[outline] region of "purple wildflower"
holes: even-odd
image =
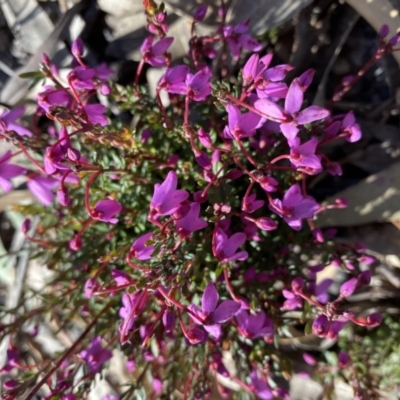
[[[186,77],[187,93],[193,101],[203,101],[207,96],[211,94],[212,90],[209,80],[212,75],[210,69],[207,67],[205,67],[199,71],[195,74],[188,73]]]
[[[10,179],[14,178],[25,173],[26,172],[25,168],[21,167],[17,165],[8,163],[12,156],[11,151],[7,151],[4,155],[0,157],[0,185],[5,192],[9,192],[12,188],[12,183],[11,185]]]
[[[182,94],[186,94],[187,90],[187,86],[185,81],[187,76],[189,72],[189,67],[185,65],[180,65],[167,69],[167,70],[160,80],[158,84],[159,88],[163,89],[170,93]]]
[[[174,171],[170,171],[162,184],[156,184],[154,187],[154,193],[150,205],[150,212],[152,216],[159,215],[169,215],[175,212],[184,201],[189,197],[189,193],[184,190],[177,190],[177,176]]]
[[[89,369],[91,373],[96,373],[100,370],[102,365],[106,362],[111,359],[112,353],[110,350],[102,348],[100,336],[96,336],[91,342],[87,349],[80,352],[80,356],[85,360]]]
[[[171,45],[174,39],[171,37],[167,37],[160,39],[157,43],[153,45],[153,36],[149,36],[151,37],[146,38],[143,43],[140,49],[142,53],[144,60],[149,64],[154,67],[161,67],[166,66],[166,60],[165,53]]]
[[[252,213],[257,210],[263,206],[265,202],[262,200],[256,200],[256,194],[254,193],[244,198],[242,202],[242,211],[249,213]]]
[[[69,109],[72,103],[72,98],[68,92],[64,89],[56,89],[51,86],[45,86],[45,90],[38,94],[37,99],[38,105],[42,108],[48,113],[50,112],[50,108],[54,106],[63,106]]]
[[[188,237],[195,231],[203,229],[207,226],[207,222],[199,217],[200,209],[200,204],[196,202],[189,205],[190,209],[183,218],[181,218],[175,221],[175,225],[178,233],[183,237]]]
[[[118,202],[114,200],[109,199],[107,200],[101,200],[96,203],[95,207],[91,210],[90,214],[92,218],[103,222],[107,222],[112,224],[116,224],[119,220],[117,218],[113,218],[115,214],[117,214],[122,211],[122,206]]]
[[[3,110],[2,114],[0,116],[0,134],[6,132],[12,131],[16,132],[19,136],[32,136],[32,132],[26,128],[19,124],[15,122],[18,119],[23,115],[25,111],[25,107],[18,107],[10,111]]]
[[[349,111],[344,118],[342,122],[341,129],[342,134],[345,134],[346,139],[350,142],[355,142],[359,140],[361,138],[362,134],[360,126],[356,122],[355,116],[353,111]]]
[[[255,131],[262,121],[262,117],[250,111],[242,115],[240,111],[237,106],[231,105],[227,105],[228,119],[228,126],[226,126],[223,132],[223,137],[227,139],[240,139],[252,136],[256,133]]]
[[[256,370],[253,370],[250,375],[251,382],[251,386],[253,389],[254,394],[260,399],[265,400],[270,400],[274,397],[270,387],[269,386],[266,381],[260,378]]]
[[[53,189],[58,185],[58,181],[54,178],[37,175],[32,178],[28,177],[27,185],[32,194],[36,197],[39,202],[46,206],[50,206],[54,199]]]
[[[108,118],[104,115],[105,109],[106,109],[104,105],[100,104],[91,104],[83,106],[83,108],[89,121],[93,124],[98,124],[102,126],[104,126],[108,125]]]
[[[261,50],[262,45],[255,40],[249,35],[245,33],[248,29],[248,23],[240,23],[234,26],[232,25],[226,25],[223,29],[223,35],[227,40],[234,59],[236,60],[239,58],[241,47],[251,51],[255,52]]]
[[[302,219],[307,218],[313,218],[316,212],[319,208],[319,205],[313,199],[304,197],[303,196],[299,185],[296,184],[291,186],[285,194],[282,201],[278,199],[273,200],[273,205],[270,204],[271,211],[275,212],[280,216],[295,230],[301,230]]]
[[[146,241],[147,243],[152,237],[152,232],[144,234],[134,241],[134,242],[131,247],[129,255],[130,257],[135,258],[139,260],[147,260],[151,259],[153,253],[155,248],[155,244],[146,245]]]
[[[291,139],[295,138],[300,129],[296,126],[308,124],[312,122],[326,118],[329,114],[329,111],[318,106],[311,106],[301,111],[300,110],[303,102],[304,94],[300,83],[298,79],[294,79],[288,90],[285,101],[284,109],[272,101],[267,99],[261,99],[256,101],[254,105],[256,109],[260,111],[271,119],[280,122],[280,127],[282,132],[287,139]]]
[[[239,311],[241,307],[241,303],[231,300],[223,301],[218,307],[219,295],[214,285],[211,281],[207,286],[202,297],[202,310],[199,310],[197,306],[192,304],[187,307],[193,312],[193,313],[201,318],[200,320],[191,314],[189,314],[195,322],[204,326],[204,329],[217,339],[219,339],[221,335],[221,328],[220,324],[227,321]]]
[[[300,139],[296,137],[295,139],[289,140],[290,152],[290,160],[293,166],[298,167],[306,167],[310,168],[314,170],[319,170],[322,168],[321,164],[320,157],[315,154],[318,143],[318,139],[314,137],[310,140],[300,145]]]
[[[284,289],[283,288],[282,293],[286,300],[284,302],[282,308],[282,310],[293,310],[297,308],[301,308],[303,304],[303,300],[302,297],[293,292],[289,290]]]
[[[219,228],[214,231],[213,240],[213,254],[221,263],[225,263],[231,261],[238,260],[242,261],[248,259],[248,254],[246,251],[242,251],[236,252],[239,247],[245,243],[246,239],[246,235],[241,232],[233,234],[229,239],[226,233],[221,229]]]
[[[252,339],[269,335],[273,334],[273,328],[272,323],[270,319],[266,317],[265,313],[261,310],[256,314],[252,314],[242,309],[235,316],[238,323],[238,328],[241,334],[247,338]]]

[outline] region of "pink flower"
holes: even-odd
[[[32,178],[28,178],[27,186],[31,192],[37,199],[41,203],[46,206],[50,206],[54,199],[53,189],[58,185],[58,181],[53,178],[36,175],[36,176]]]
[[[119,220],[117,218],[113,218],[115,214],[117,214],[122,211],[122,206],[115,200],[108,199],[106,200],[101,200],[96,203],[95,207],[91,210],[90,214],[92,218],[103,222],[107,222],[112,224],[116,224]]]
[[[25,168],[19,166],[14,164],[10,164],[7,162],[11,159],[12,155],[11,151],[7,151],[4,155],[0,157],[0,185],[5,192],[9,192],[12,188],[12,183],[11,185],[10,179],[14,178],[25,173],[26,172]]]
[[[151,232],[143,235],[136,239],[132,245],[129,253],[130,257],[135,258],[139,260],[147,260],[151,259],[155,246],[154,244],[148,245],[145,243],[151,239],[153,234]]]
[[[318,143],[318,139],[314,137],[308,141],[300,145],[300,139],[296,137],[296,138],[289,140],[290,152],[290,160],[293,166],[297,168],[305,167],[313,169],[318,171],[322,168],[321,164],[320,157],[315,154]]]
[[[241,47],[251,51],[257,51],[261,50],[262,46],[255,40],[249,35],[245,33],[248,29],[248,23],[240,23],[234,26],[232,25],[226,25],[223,30],[223,35],[227,40],[234,59],[236,60],[239,58]]]
[[[311,106],[301,111],[300,112],[304,97],[303,90],[298,78],[294,79],[288,90],[285,101],[284,109],[269,99],[263,99],[257,100],[254,104],[255,108],[265,114],[269,119],[280,122],[280,127],[283,134],[287,139],[292,139],[296,137],[299,130],[298,126],[308,124],[312,122],[326,118],[329,114],[329,111],[318,106]]]
[[[151,37],[146,38],[143,43],[140,49],[141,49],[142,54],[145,61],[152,66],[157,67],[161,67],[166,66],[166,60],[165,53],[171,45],[174,39],[171,37],[166,37],[160,40],[155,44],[153,46],[153,36],[149,36]]]
[[[28,129],[17,123],[15,121],[21,117],[25,111],[25,107],[18,107],[10,111],[3,110],[2,114],[0,116],[0,134],[6,132],[12,131],[16,132],[19,136],[32,136],[32,132],[28,130]]]
[[[299,184],[296,184],[291,186],[285,194],[282,201],[278,199],[273,200],[272,204],[270,204],[269,208],[280,216],[295,230],[300,230],[302,225],[302,219],[307,218],[313,218],[316,212],[319,208],[319,205],[311,198],[303,197]]]
[[[248,253],[245,251],[236,252],[239,247],[245,243],[246,239],[246,235],[241,232],[233,234],[228,240],[228,237],[222,229],[219,228],[214,231],[213,240],[213,254],[221,263],[225,263],[230,261],[239,260],[246,260],[248,257]]]
[[[255,131],[262,123],[262,117],[250,111],[242,115],[240,111],[237,106],[231,105],[227,105],[228,119],[228,126],[226,126],[223,132],[223,137],[229,139],[240,139],[248,137],[255,135],[256,131]]]
[[[239,326],[238,327],[241,334],[250,339],[254,339],[258,337],[264,337],[262,336],[272,335],[273,331],[272,321],[264,315],[266,314],[261,310],[256,314],[252,314],[242,309],[242,310],[235,315],[237,321]]]
[[[154,187],[154,193],[150,205],[150,212],[152,216],[161,215],[169,215],[175,212],[184,201],[189,197],[189,193],[184,190],[177,190],[177,176],[174,171],[170,171],[162,184],[156,184]]]
[[[80,355],[84,361],[85,360],[89,369],[91,373],[96,373],[100,371],[102,365],[106,362],[112,358],[112,353],[110,350],[102,348],[100,336],[96,336],[92,341],[87,349],[80,352]]]
[[[188,315],[198,324],[203,325],[205,330],[218,340],[221,335],[221,328],[220,324],[227,321],[232,317],[240,310],[241,306],[242,305],[238,302],[230,300],[223,301],[218,307],[219,295],[214,285],[211,281],[207,286],[202,297],[202,310],[199,310],[197,306],[192,304],[187,307],[193,312],[193,313],[201,318],[200,320],[191,314]]]
[[[183,237],[187,237],[191,235],[195,231],[203,229],[207,226],[207,222],[199,217],[200,209],[200,204],[196,202],[189,205],[190,209],[184,217],[179,219],[175,221],[175,225],[178,233]]]

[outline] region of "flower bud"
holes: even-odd
[[[259,228],[266,231],[270,231],[275,229],[277,228],[277,224],[276,221],[266,217],[260,217],[262,218],[255,219],[254,222]]]
[[[207,170],[211,170],[212,167],[210,159],[206,153],[202,151],[195,157],[195,161],[203,168]]]
[[[69,243],[69,248],[74,251],[77,251],[81,249],[82,245],[82,240],[80,236],[76,236],[72,238]]]
[[[27,218],[28,219],[25,219],[22,225],[21,229],[24,234],[28,234],[26,233],[30,230],[31,224],[31,220]]]
[[[384,38],[388,35],[390,31],[389,26],[386,24],[384,24],[379,30],[379,36],[382,38]]]
[[[15,388],[19,386],[19,382],[18,381],[14,379],[10,379],[10,380],[5,381],[3,385],[4,389],[9,390],[15,389]]]
[[[367,322],[369,327],[375,327],[379,326],[382,321],[382,317],[381,313],[377,312],[370,314],[367,318]]]
[[[348,205],[348,200],[345,198],[337,198],[335,201],[335,206],[338,208],[346,208]]]
[[[193,16],[194,22],[202,22],[204,19],[206,15],[208,7],[207,5],[201,5],[195,9]]]
[[[164,313],[162,318],[163,324],[167,333],[169,333],[173,330],[175,323],[175,315],[173,311],[168,309],[164,312]]]
[[[340,290],[340,295],[343,297],[347,297],[351,296],[354,292],[356,290],[358,281],[357,278],[355,278],[353,277],[341,285]]]
[[[210,135],[202,129],[199,129],[197,133],[200,142],[204,147],[208,148],[212,147],[212,141]]]
[[[147,128],[143,130],[141,134],[141,141],[142,143],[146,143],[149,139],[151,135],[151,130],[148,128]]]
[[[61,205],[65,206],[66,207],[70,205],[71,203],[68,190],[64,185],[60,185],[58,189],[57,190],[57,197]]]
[[[294,293],[302,292],[301,291],[303,287],[304,283],[304,282],[303,278],[299,277],[296,277],[292,282],[291,286]]]
[[[250,84],[255,78],[257,71],[259,63],[259,55],[257,54],[253,54],[246,63],[242,71],[243,82],[246,86]]]
[[[393,46],[397,45],[400,41],[400,34],[397,34],[393,36],[389,41],[389,45]]]
[[[351,361],[349,356],[347,352],[341,351],[338,355],[338,360],[339,368],[346,368],[348,365],[349,367],[350,361]]]
[[[330,323],[326,315],[322,314],[321,313],[314,321],[312,325],[312,329],[313,333],[319,337],[325,337],[329,331]]]
[[[67,149],[67,155],[68,159],[72,162],[77,162],[80,160],[81,156],[80,152],[76,149],[71,147]]]
[[[79,59],[83,56],[84,50],[84,46],[83,42],[81,38],[78,38],[72,42],[71,51],[75,58]]]
[[[312,230],[312,234],[314,238],[315,238],[317,242],[322,243],[324,242],[324,236],[321,230],[317,228],[315,228]]]

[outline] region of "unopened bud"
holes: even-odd
[[[79,59],[83,56],[84,50],[84,46],[83,42],[81,38],[78,38],[72,42],[71,51],[75,58]]]
[[[206,15],[208,7],[207,5],[199,5],[201,6],[197,7],[193,15],[193,18],[195,22],[199,22],[203,21]]]
[[[24,234],[28,234],[26,233],[30,230],[31,224],[31,220],[29,219],[25,219],[22,225],[21,229]]]

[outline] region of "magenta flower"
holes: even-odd
[[[227,321],[239,311],[241,307],[241,303],[231,300],[223,301],[218,307],[219,295],[214,285],[211,281],[207,286],[202,297],[202,311],[195,305],[192,304],[187,307],[196,315],[202,319],[197,318],[191,314],[188,315],[198,324],[203,325],[205,330],[218,340],[222,333],[220,324]]]
[[[226,126],[223,132],[223,137],[229,139],[240,139],[248,137],[255,135],[256,131],[255,131],[262,123],[262,117],[250,111],[242,115],[240,111],[237,106],[231,105],[227,105],[228,119],[228,126]]]
[[[52,106],[63,106],[70,109],[72,102],[72,98],[68,92],[64,89],[56,89],[51,86],[45,86],[45,90],[38,94],[37,99],[38,105],[42,108],[48,113]]]
[[[27,184],[28,188],[31,192],[37,199],[41,203],[46,206],[50,206],[54,199],[53,189],[58,185],[58,181],[53,178],[36,175],[36,176],[32,178],[28,177],[28,181]]]
[[[0,116],[0,134],[11,131],[17,132],[16,133],[21,136],[32,136],[32,132],[26,128],[19,124],[15,122],[18,119],[23,115],[25,111],[25,107],[18,107],[10,111],[3,110],[2,114]]]
[[[107,200],[101,200],[96,203],[95,207],[91,210],[90,214],[92,218],[103,222],[107,222],[112,224],[116,224],[119,220],[117,218],[113,218],[115,214],[118,214],[122,209],[120,203],[114,200],[109,199]]]
[[[342,122],[341,128],[341,132],[345,134],[346,135],[346,139],[350,142],[355,142],[359,140],[361,138],[362,134],[360,126],[356,122],[355,116],[353,111],[349,111],[344,118]]]
[[[80,355],[84,361],[85,360],[89,369],[91,373],[95,373],[99,372],[103,364],[112,358],[112,353],[110,350],[102,348],[100,336],[96,336],[91,342],[89,346],[86,350],[81,350]]]
[[[9,192],[12,188],[12,183],[11,185],[10,179],[14,178],[25,173],[26,172],[25,168],[19,166],[14,164],[10,164],[7,162],[11,159],[12,155],[11,151],[7,151],[4,155],[0,157],[0,185],[5,192]]]
[[[166,60],[165,53],[171,45],[174,39],[171,37],[166,37],[160,40],[155,44],[153,46],[153,36],[149,36],[151,37],[146,38],[143,43],[140,49],[142,53],[144,60],[149,64],[154,67],[161,67],[166,66]]]
[[[175,221],[175,225],[178,233],[183,237],[188,237],[194,232],[198,230],[204,229],[207,225],[206,221],[199,217],[200,209],[200,204],[196,202],[189,204],[190,209],[185,216]]]
[[[262,49],[262,45],[255,40],[249,35],[245,33],[248,29],[248,23],[240,23],[234,26],[232,25],[226,25],[223,29],[223,35],[227,40],[234,59],[236,60],[239,58],[241,47],[251,51],[258,51]]]
[[[250,375],[251,383],[251,387],[253,388],[253,392],[259,399],[266,400],[270,400],[274,397],[271,389],[265,380],[261,379],[258,374],[256,370],[253,370]]]
[[[371,280],[371,271],[367,270],[361,273],[358,277],[355,277],[351,278],[342,284],[340,288],[340,293],[341,297],[347,297],[351,296],[354,292],[358,290],[364,286],[369,284]]]
[[[289,140],[290,152],[290,160],[293,166],[298,167],[305,167],[310,168],[315,170],[319,170],[322,168],[321,164],[320,157],[315,154],[318,143],[318,139],[314,137],[310,140],[300,145],[300,139],[296,137],[296,138]]]
[[[307,218],[313,218],[316,212],[319,208],[319,205],[311,198],[303,197],[299,184],[296,184],[291,186],[285,194],[282,201],[278,199],[273,200],[273,204],[270,204],[269,208],[280,216],[295,230],[300,230],[302,225],[302,219]]]
[[[235,315],[235,317],[238,323],[238,328],[241,334],[247,338],[252,339],[259,337],[263,337],[268,335],[272,335],[273,331],[272,321],[264,315],[266,314],[261,310],[256,314],[252,314],[242,309],[242,310]]]
[[[308,124],[312,122],[326,118],[329,114],[329,111],[318,106],[311,106],[301,111],[300,112],[304,97],[303,91],[300,83],[298,79],[294,79],[288,90],[285,101],[284,109],[272,101],[267,99],[261,99],[256,101],[254,105],[256,109],[260,111],[270,119],[275,121],[280,122],[280,127],[282,132],[287,139],[294,139],[299,131],[298,126]]]
[[[136,239],[132,245],[129,254],[130,257],[135,258],[139,260],[147,260],[151,259],[155,246],[154,244],[148,245],[145,243],[151,239],[153,234],[151,232],[143,235]]]
[[[89,121],[94,124],[98,124],[102,126],[104,126],[108,125],[108,118],[104,115],[105,109],[106,109],[104,105],[100,104],[91,104],[83,106],[83,108]]]
[[[188,192],[184,190],[177,190],[177,176],[174,171],[170,171],[162,184],[156,184],[154,187],[154,193],[150,205],[150,212],[152,216],[159,215],[169,215],[173,213],[178,209],[182,202],[186,200],[189,196]]]
[[[330,327],[330,322],[328,318],[325,314],[320,314],[314,321],[312,325],[312,329],[313,333],[319,337],[326,337],[329,331]]]
[[[187,76],[189,72],[189,67],[185,65],[180,65],[167,69],[167,70],[160,80],[158,84],[159,87],[170,93],[182,94],[186,94],[187,90],[187,86],[185,81]]]
[[[205,67],[199,71],[195,74],[188,73],[186,77],[187,93],[193,101],[203,101],[207,96],[211,94],[212,90],[209,80],[212,75],[210,69],[207,67]]]
[[[282,308],[282,310],[293,310],[297,308],[301,308],[303,304],[303,300],[302,297],[289,290],[284,289],[283,288],[282,293],[286,300],[284,302]]]
[[[243,197],[242,206],[242,211],[246,212],[247,213],[252,213],[257,210],[263,206],[265,202],[262,200],[256,200],[256,194],[254,193],[244,198]]]
[[[121,345],[128,341],[128,337],[133,328],[135,318],[142,313],[146,305],[148,295],[146,291],[139,291],[135,293],[124,293],[122,296],[122,302],[123,306],[119,309],[119,316],[124,319],[119,326],[120,338]]]
[[[228,240],[228,237],[222,229],[219,228],[214,231],[213,240],[213,254],[221,263],[225,263],[231,261],[238,260],[242,261],[248,259],[248,253],[245,251],[240,251],[236,253],[237,249],[246,242],[246,235],[241,232],[233,234]]]

